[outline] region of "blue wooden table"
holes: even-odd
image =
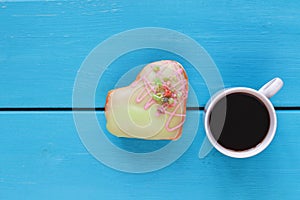
[[[0,5],[0,132],[0,200],[17,199],[299,199],[300,193],[300,111],[300,3],[296,1],[205,1],[130,1],[87,1],[1,0]],[[278,126],[276,135],[270,146],[263,153],[248,159],[233,159],[225,156],[214,150],[203,159],[198,159],[198,152],[205,135],[202,120],[202,111],[188,111],[200,114],[199,128],[191,146],[178,160],[166,168],[148,173],[135,174],[122,172],[107,167],[93,157],[86,149],[80,140],[74,123],[72,109],[72,96],[74,81],[83,61],[96,45],[113,35],[126,30],[143,27],[161,27],[181,32],[192,38],[204,47],[216,63],[224,82],[225,87],[244,86],[258,89],[266,82],[276,76],[281,77],[285,84],[282,90],[271,100],[277,108]],[[196,89],[200,108],[209,100],[209,94],[205,83],[201,77],[193,75],[192,67],[181,58],[171,53],[155,49],[143,49],[122,56],[108,67],[98,85],[95,101],[99,123],[105,128],[103,108],[107,91],[113,88],[126,71],[141,64],[163,59],[175,59],[186,64],[190,83]],[[140,141],[132,140],[129,147],[132,152],[140,149]]]

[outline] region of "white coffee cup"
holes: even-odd
[[[244,87],[236,87],[222,90],[216,93],[210,100],[207,104],[204,110],[204,123],[206,134],[210,142],[217,150],[225,155],[236,158],[245,158],[250,157],[256,155],[264,150],[271,142],[274,137],[276,131],[277,125],[277,119],[275,110],[272,104],[269,99],[280,90],[283,85],[283,81],[279,78],[274,78],[266,84],[260,89],[258,91],[250,88]],[[252,95],[258,99],[266,108],[269,114],[270,119],[269,128],[267,133],[265,137],[259,144],[252,148],[245,150],[241,151],[237,151],[226,148],[219,144],[213,135],[210,128],[209,120],[212,110],[216,104],[223,98],[228,95],[233,93],[244,93]],[[226,111],[226,106],[224,106],[224,114]]]

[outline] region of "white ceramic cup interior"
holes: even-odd
[[[283,81],[279,78],[274,78],[263,86],[259,91],[250,88],[244,87],[236,87],[222,90],[216,93],[210,100],[207,104],[204,111],[204,123],[206,134],[208,138],[211,143],[217,150],[225,155],[236,158],[245,158],[250,157],[256,155],[264,150],[271,142],[274,137],[276,131],[277,125],[277,119],[275,110],[272,104],[269,99],[280,90],[283,85]],[[270,123],[268,132],[266,136],[262,142],[253,148],[242,151],[235,151],[224,147],[218,143],[212,134],[210,129],[209,122],[209,117],[216,103],[224,97],[233,93],[246,93],[254,96],[258,99],[264,104],[268,111],[270,118]],[[224,106],[224,117],[226,110],[226,106]]]

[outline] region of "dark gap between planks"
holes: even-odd
[[[14,108],[0,108],[0,112],[4,112],[4,111],[8,112],[21,111],[27,112],[34,111],[104,111],[104,108],[102,107],[90,108],[81,108],[63,107],[36,107],[24,108],[26,107],[21,108],[16,107]],[[300,106],[293,106],[291,107],[275,107],[275,110],[300,110]],[[187,107],[187,110],[198,110],[203,111],[204,109],[204,107]]]

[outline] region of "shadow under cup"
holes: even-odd
[[[231,157],[242,158],[249,157],[257,154],[266,148],[270,143],[274,135],[276,127],[276,116],[273,106],[267,97],[255,90],[248,88],[231,88],[233,89],[228,89],[220,93],[214,98],[213,97],[205,112],[205,126],[208,138],[215,148],[222,153]]]

